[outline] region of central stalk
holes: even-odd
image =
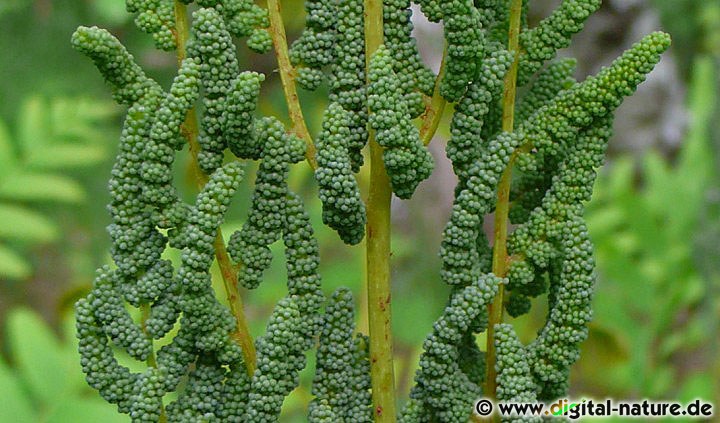
[[[370,158],[370,184],[367,208],[366,250],[368,309],[370,348],[370,358],[373,410],[375,422],[395,422],[396,418],[392,336],[391,329],[391,289],[390,284],[391,188],[383,160],[383,152],[381,146],[376,142],[374,131],[369,130]],[[366,76],[372,54],[383,44],[383,7],[382,0],[364,0],[365,47],[366,55]]]
[[[503,278],[507,276],[508,268],[507,238],[510,189],[512,177],[512,170],[516,155],[513,154],[501,177],[498,187],[495,219],[492,272],[497,276]],[[512,132],[514,128],[514,115],[518,69],[519,39],[523,0],[512,0],[510,7],[509,32],[508,50],[514,54],[514,59],[504,81],[502,127],[503,132]],[[501,284],[493,303],[488,307],[489,319],[487,334],[486,361],[486,383],[484,393],[486,397],[496,399],[497,375],[495,368],[496,354],[494,342],[495,330],[494,326],[503,322],[504,285]]]

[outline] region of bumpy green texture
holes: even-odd
[[[519,123],[513,133],[498,133],[473,151],[469,142],[462,148],[454,144],[475,131],[463,130],[465,102],[461,100],[456,110],[453,137],[447,149],[460,180],[452,213],[441,247],[442,275],[445,282],[457,286],[471,286],[488,268],[489,248],[481,232],[484,216],[493,211],[497,184],[513,153],[517,156],[517,171],[511,197],[511,217],[519,226],[511,235],[509,241],[510,266],[506,294],[508,315],[517,316],[529,311],[531,298],[548,291],[549,310],[547,323],[531,346],[523,347],[509,325],[496,326],[498,399],[527,401],[550,400],[566,394],[570,366],[578,359],[580,343],[587,337],[587,324],[590,320],[594,262],[592,258],[592,248],[582,216],[584,202],[590,199],[597,168],[602,164],[606,146],[611,133],[612,114],[624,97],[630,95],[652,69],[669,45],[669,37],[662,33],[653,33],[634,45],[610,66],[579,84],[572,80],[573,60],[561,60],[551,64],[533,81],[518,108]],[[418,413],[418,401],[413,401],[406,413]],[[473,381],[479,384],[485,376],[478,372]],[[480,112],[490,109],[485,105],[471,110]],[[482,130],[478,140],[494,132]],[[586,2],[581,11],[593,6],[593,2]],[[473,84],[465,96],[472,99]],[[500,119],[487,112],[485,119]],[[441,416],[438,421],[453,421]],[[578,11],[577,18],[585,19]]]
[[[431,95],[434,87],[435,75],[423,62],[418,50],[415,39],[412,35],[413,25],[411,20],[412,12],[410,8],[411,0],[385,0],[383,4],[384,34],[384,43],[391,57],[393,69],[398,76],[408,109],[413,118],[424,112],[424,106],[422,94]]]
[[[478,71],[479,62],[485,45],[484,34],[481,28],[481,14],[474,4],[473,0],[451,0],[447,1],[427,0],[418,1],[425,15],[433,22],[443,21],[447,52],[446,61],[445,75],[441,82],[441,94],[448,100],[453,102],[459,100],[465,92],[469,83],[473,81]]]
[[[549,169],[557,168],[560,157],[549,155],[532,155],[528,152],[524,152],[518,156],[517,165],[521,175],[513,181],[511,197],[513,205],[509,215],[512,222],[517,224],[525,222],[528,218],[530,213],[541,201],[550,185],[553,174]],[[516,115],[519,121],[526,121],[536,112],[551,101],[562,91],[570,88],[576,83],[572,76],[576,61],[572,59],[560,59],[552,63],[539,73],[538,77],[532,82],[526,94],[517,108]]]
[[[160,334],[145,330],[134,322],[124,305],[125,299],[135,306],[150,305],[171,294],[175,287],[170,263],[159,259],[167,240],[154,226],[142,197],[143,183],[140,173],[142,153],[142,141],[149,136],[154,111],[160,97],[153,84],[147,84],[148,89],[129,110],[121,139],[117,162],[113,168],[109,185],[111,198],[110,211],[113,223],[108,228],[113,241],[112,256],[117,268],[102,267],[99,271],[89,295],[77,303],[77,330],[81,363],[89,384],[98,390],[106,400],[117,405],[120,412],[128,413],[138,421],[151,421],[159,416],[159,404],[164,391],[152,388],[162,382],[152,368],[141,374],[133,374],[115,360],[112,345],[119,347],[138,360],[145,360],[153,353],[151,338]],[[177,318],[173,310],[169,310],[170,318]]]
[[[198,163],[205,173],[211,173],[221,165],[228,143],[225,125],[224,115],[228,106],[228,97],[233,87],[233,81],[239,73],[239,69],[234,46],[231,36],[225,25],[222,15],[214,8],[202,8],[193,13],[194,24],[192,32],[193,38],[188,48],[188,55],[200,59],[200,72],[203,91],[203,104],[205,109],[200,123]]]
[[[153,215],[156,225],[161,228],[169,229],[180,225],[186,217],[187,209],[179,199],[176,189],[172,184],[172,165],[174,161],[174,150],[181,149],[183,144],[180,132],[180,128],[186,114],[193,106],[198,97],[200,68],[198,60],[191,58],[185,58],[173,83],[156,114],[150,133],[143,150],[143,161],[141,167],[141,176],[144,181],[143,196],[145,201],[157,210]]]
[[[475,81],[470,84],[465,94],[457,103],[451,125],[451,137],[448,141],[446,149],[447,155],[453,164],[453,169],[462,185],[468,180],[467,169],[480,158],[483,149],[482,134],[483,126],[491,108],[497,105],[502,94],[503,80],[512,60],[511,54],[503,48],[496,45],[494,49],[483,59],[478,77]]]
[[[289,193],[286,205],[283,239],[285,247],[288,295],[296,302],[300,314],[301,324],[298,329],[306,343],[305,349],[309,349],[313,346],[320,327],[320,321],[319,310],[325,299],[321,286],[321,278],[318,272],[319,262],[319,247],[308,215],[299,196],[294,193]]]
[[[432,333],[427,337],[423,345],[424,351],[420,358],[419,369],[415,376],[416,384],[410,393],[411,401],[401,414],[401,422],[414,422],[413,418],[421,407],[431,421],[452,422],[467,422],[472,408],[472,401],[481,396],[481,381],[470,377],[461,367],[460,350],[468,333],[472,330],[485,328],[473,328],[473,324],[481,314],[486,313],[487,305],[491,303],[498,290],[498,285],[505,282],[492,274],[485,274],[466,287],[456,291],[452,296],[449,304],[434,325]]]
[[[355,322],[353,298],[349,289],[341,288],[333,292],[325,311],[317,355],[316,369],[312,392],[315,397],[309,405],[309,419],[310,423],[333,422],[341,423],[358,422],[373,422],[371,404],[367,340],[355,333]]]
[[[159,91],[160,87],[156,82],[146,76],[140,66],[136,64],[133,57],[118,40],[107,31],[96,27],[85,27],[81,26],[74,32],[71,40],[73,48],[91,58],[107,83],[111,86],[113,96],[118,103],[128,105],[133,105],[149,91]]]
[[[276,306],[268,324],[266,334],[257,340],[257,368],[253,376],[248,402],[243,421],[261,423],[277,421],[284,398],[299,384],[299,372],[305,367],[305,359],[304,352],[306,343],[300,332],[301,319],[297,304],[291,297],[284,297]]]
[[[266,53],[272,49],[272,40],[268,31],[269,25],[268,11],[259,6],[252,0],[197,0],[198,5],[207,8],[214,8],[221,13],[226,27],[232,35],[239,38],[248,37],[246,41],[247,46],[252,50],[258,53]]]
[[[528,347],[526,360],[514,360],[518,365],[512,373],[532,376],[531,380],[523,378],[523,383],[499,379],[499,393],[504,389],[547,400],[566,394],[569,369],[579,356],[579,345],[587,337],[587,324],[591,317],[591,301],[594,263],[592,257],[592,248],[582,216],[583,203],[590,199],[596,170],[602,163],[612,123],[612,113],[619,105],[623,97],[629,95],[653,67],[669,44],[667,34],[655,33],[644,38],[598,75],[559,93],[533,114],[516,132],[524,144],[531,146],[534,156],[526,159],[535,164],[522,166],[526,173],[534,169],[550,174],[549,182],[544,178],[536,178],[541,183],[531,195],[536,195],[536,205],[509,239],[509,253],[518,259],[511,263],[508,288],[511,294],[508,310],[510,314],[519,315],[528,310],[530,298],[549,290],[550,309],[547,323],[535,341]],[[556,76],[557,82],[567,81],[568,72],[561,69]],[[453,265],[458,262],[452,256],[444,262]],[[466,262],[466,270],[473,271],[472,262]],[[549,277],[550,287],[544,282],[545,274]],[[537,386],[531,394],[529,384]],[[461,210],[453,210],[460,217]],[[452,249],[456,244],[447,243]],[[456,267],[447,267],[454,272]]]
[[[368,105],[370,112],[369,124],[376,132],[376,140],[383,148],[383,159],[393,192],[400,198],[407,199],[411,197],[419,183],[429,177],[434,166],[432,157],[421,141],[417,127],[413,124],[400,80],[393,70],[392,59],[385,47],[381,46],[372,57],[369,70]]]
[[[358,171],[363,162],[363,157],[361,151],[368,141],[367,120],[367,103],[365,63],[363,0],[338,0],[337,7],[337,27],[335,49],[335,62],[331,69],[329,99],[331,103],[338,103],[347,113],[347,126],[350,134],[344,139],[353,171]]]
[[[549,16],[541,21],[539,25],[520,34],[520,45],[525,54],[522,55],[519,66],[518,81],[520,85],[524,85],[543,65],[547,61],[556,56],[558,50],[569,46],[572,36],[582,30],[585,22],[601,5],[601,0],[563,0],[560,6]]]
[[[515,118],[520,122],[524,122],[529,118],[543,106],[553,99],[563,90],[571,88],[576,82],[573,76],[578,60],[571,58],[562,58],[552,62],[544,69],[540,71],[537,77],[530,85],[526,94],[522,96],[515,112]]]
[[[568,150],[568,146],[580,129],[592,123],[593,119],[604,117],[618,107],[623,97],[629,95],[659,59],[659,55],[668,47],[669,39],[666,34],[654,33],[637,44],[601,73],[562,93],[550,104],[542,108],[513,134],[501,134],[491,141],[484,151],[481,159],[468,169],[469,180],[466,187],[458,194],[442,245],[443,276],[446,283],[465,285],[479,273],[477,255],[472,247],[484,215],[492,210],[495,187],[502,171],[508,163],[512,151],[521,144],[529,143],[541,151],[540,156],[552,156]],[[592,185],[585,188],[589,193]]]
[[[233,154],[242,159],[260,159],[262,152],[262,140],[258,138],[255,129],[254,113],[257,107],[261,85],[265,78],[263,74],[252,72],[242,72],[234,79],[228,98],[228,102],[224,111],[223,118],[225,125],[225,133],[229,148]]]
[[[174,0],[126,0],[126,8],[129,13],[137,13],[135,19],[135,23],[140,30],[151,35],[157,48],[166,51],[170,51],[176,48],[175,34]]]
[[[484,216],[493,210],[495,197],[496,186],[504,169],[507,165],[514,149],[521,144],[518,133],[501,133],[489,141],[483,150],[480,160],[476,161],[467,171],[468,179],[464,187],[456,197],[450,220],[445,229],[440,255],[442,260],[441,276],[446,284],[465,286],[476,280],[482,273],[482,264],[480,252],[476,248]]]
[[[592,256],[592,247],[582,216],[581,204],[589,199],[596,168],[602,163],[605,147],[610,134],[611,118],[602,118],[580,134],[575,145],[561,165],[541,205],[532,212],[528,221],[513,234],[510,245],[513,252],[522,256],[537,274],[546,271],[551,275],[550,310],[547,323],[536,340],[530,347],[533,376],[542,389],[537,395],[542,398],[551,398],[566,391],[568,368],[579,356],[579,345],[587,336],[586,324],[591,319],[591,302],[594,262]],[[514,283],[514,290],[529,296],[538,295],[538,290],[534,290],[531,281],[528,285],[519,281]],[[545,249],[536,249],[535,245],[547,245]],[[541,227],[538,222],[544,223]]]
[[[307,13],[305,27],[301,35],[292,45],[289,52],[292,65],[297,69],[297,83],[306,89],[315,90],[320,85],[325,77],[323,69],[335,62],[335,51],[337,16],[338,11],[336,2],[324,0],[307,0],[304,6]]]
[[[495,328],[495,344],[497,358],[496,362],[497,380],[498,387],[497,392],[497,400],[505,402],[518,402],[528,403],[536,401],[536,387],[531,374],[531,369],[526,350],[517,337],[511,324],[498,324]],[[543,418],[526,416],[510,416],[502,418],[502,422],[541,422]]]
[[[447,50],[445,75],[441,85],[441,94],[450,101],[457,101],[464,93],[468,85],[474,78],[478,70],[478,62],[482,55],[484,43],[478,10],[474,7],[472,0],[449,0],[443,6],[444,15],[443,19]]]
[[[215,421],[220,417],[219,413],[222,409],[221,396],[223,389],[223,382],[226,371],[212,357],[200,357],[195,364],[195,368],[189,375],[187,385],[179,398],[168,406],[166,410],[168,420],[174,422]]]
[[[226,308],[221,306],[217,301],[212,290],[209,270],[214,258],[213,243],[218,229],[223,220],[233,194],[237,189],[244,173],[239,162],[231,162],[216,170],[211,176],[209,181],[197,197],[196,202],[189,215],[187,224],[179,235],[183,245],[181,257],[182,263],[178,273],[185,293],[181,306],[184,321],[195,337],[195,347],[201,350],[216,351],[223,349],[227,340],[227,334],[234,329],[234,320]]]
[[[240,231],[233,233],[228,244],[228,251],[234,260],[242,265],[238,280],[245,287],[249,289],[257,288],[262,280],[263,272],[270,266],[272,255],[269,246],[281,238],[283,230],[288,190],[286,183],[290,165],[304,160],[305,144],[298,137],[286,133],[282,124],[276,118],[263,118],[257,121],[256,134],[263,144],[263,152],[256,179],[251,208],[247,220]]]
[[[318,167],[315,174],[318,184],[319,196],[323,206],[322,219],[325,224],[337,231],[342,240],[346,243],[353,245],[359,243],[364,236],[366,219],[365,206],[361,198],[357,184],[351,168],[350,155],[346,141],[349,136],[350,130],[348,126],[348,113],[338,103],[331,103],[324,115],[322,130],[316,141]]]

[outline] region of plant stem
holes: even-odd
[[[236,321],[236,329],[230,336],[241,346],[247,372],[251,377],[256,367],[256,351],[247,323],[244,313],[243,302],[238,290],[237,271],[233,266],[226,249],[222,232],[219,228],[214,242],[215,255],[222,275],[227,298],[232,313]],[[207,182],[209,178],[200,168],[197,160],[199,149],[197,138],[198,134],[198,127],[195,107],[188,111],[181,129],[183,136],[187,139],[192,157],[192,161],[198,187],[202,189]],[[178,0],[175,0],[175,21],[178,63],[180,64],[187,54],[185,48],[189,35],[189,30],[187,14],[187,6]]]
[[[282,19],[281,10],[279,0],[267,0],[270,25],[269,30],[273,42],[275,54],[277,61],[285,98],[292,123],[292,130],[294,134],[305,141],[306,145],[306,158],[313,170],[317,169],[316,150],[306,124],[299,101],[295,80],[296,74],[295,70],[290,62],[288,50],[288,45],[285,30]]]
[[[447,103],[440,93],[441,80],[444,78],[447,52],[447,45],[444,50],[440,67],[435,83],[433,94],[427,107],[422,117],[422,125],[420,131],[420,136],[424,145],[429,145],[437,130],[442,117],[444,109]]]
[[[498,188],[495,219],[493,257],[492,270],[495,275],[502,278],[506,277],[508,268],[507,239],[510,186],[512,178],[512,169],[516,154],[513,154],[501,177]],[[515,57],[507,74],[504,81],[503,103],[502,130],[511,133],[514,129],[514,115],[518,67],[519,37],[522,7],[522,0],[512,0],[510,5],[509,38],[508,49]],[[489,320],[487,334],[486,363],[486,383],[484,395],[490,398],[496,398],[497,376],[495,368],[496,356],[494,341],[495,325],[501,323],[503,318],[504,285],[500,284],[498,293],[488,308]]]
[[[366,249],[368,314],[369,321],[370,357],[373,411],[375,422],[395,422],[396,417],[392,335],[391,330],[391,289],[390,285],[391,189],[382,156],[382,147],[376,142],[374,133],[371,129],[369,137],[370,151],[370,183],[367,207]],[[368,70],[372,55],[382,44],[384,39],[383,24],[383,0],[364,0],[365,49],[366,53],[366,71]]]

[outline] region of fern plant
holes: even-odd
[[[167,1],[132,0],[126,3],[140,29],[152,36],[158,48],[177,52],[179,71],[168,90],[146,75],[123,45],[106,30],[81,26],[72,37],[73,46],[93,60],[120,103],[129,107],[109,185],[113,265],[99,269],[92,291],[76,305],[80,357],[89,384],[135,421],[277,421],[284,399],[297,385],[308,351],[317,346],[317,361],[308,418],[312,422],[468,421],[474,399],[483,396],[509,401],[539,401],[565,395],[569,369],[576,360],[590,320],[594,261],[583,213],[611,131],[613,112],[649,73],[671,41],[665,33],[649,34],[597,75],[577,83],[573,78],[574,61],[554,58],[601,3],[597,0],[566,0],[535,28],[526,26],[527,1],[419,0],[420,11],[431,21],[444,23],[445,56],[438,76],[425,66],[413,40],[410,1],[308,0],[306,26],[301,36],[288,47],[278,0],[268,0],[266,10],[247,0],[229,0]],[[390,284],[391,195],[407,199],[432,172],[434,162],[426,149],[448,104],[454,107],[446,152],[460,181],[440,252],[442,280],[453,288],[447,306],[428,335],[408,403],[398,412],[394,390]],[[325,223],[347,244],[366,243],[369,336],[354,333],[352,297],[342,288],[326,300],[318,271],[318,246],[301,198],[286,183],[290,167],[305,160],[314,170]],[[277,303],[262,337],[251,339],[238,286],[259,290],[273,257],[270,246],[281,240],[285,247],[287,295]],[[256,53],[275,51],[291,125],[255,111],[264,75],[239,69],[234,39],[242,39]],[[226,239],[219,228],[244,177],[244,161],[260,161],[245,225]],[[550,306],[546,324],[532,343],[524,346],[503,316],[527,313],[531,299],[547,292]],[[320,134],[310,135],[298,100],[297,85],[311,91],[327,82],[329,102]],[[181,200],[170,172],[178,152],[187,146],[192,157],[200,190],[192,205]],[[222,271],[227,308],[212,288],[210,268],[215,259]],[[117,347],[148,366],[135,373],[114,359]],[[366,164],[370,167],[367,199],[360,195],[355,174]],[[481,226],[491,212],[496,220],[492,247]],[[179,266],[162,257],[168,248],[182,251]],[[481,348],[475,338],[486,331],[487,345]],[[128,308],[140,309],[138,322]]]

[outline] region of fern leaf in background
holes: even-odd
[[[61,226],[52,213],[52,208],[61,205],[78,207],[86,201],[86,190],[74,176],[72,172],[94,166],[104,161],[111,152],[111,144],[102,144],[107,137],[98,125],[116,114],[116,110],[110,103],[84,98],[56,98],[48,100],[38,96],[28,98],[20,107],[16,127],[13,132],[7,123],[0,120],[0,223],[0,278],[15,279],[24,279],[32,275],[33,266],[30,262],[28,252],[33,246],[58,241],[62,235]]]

